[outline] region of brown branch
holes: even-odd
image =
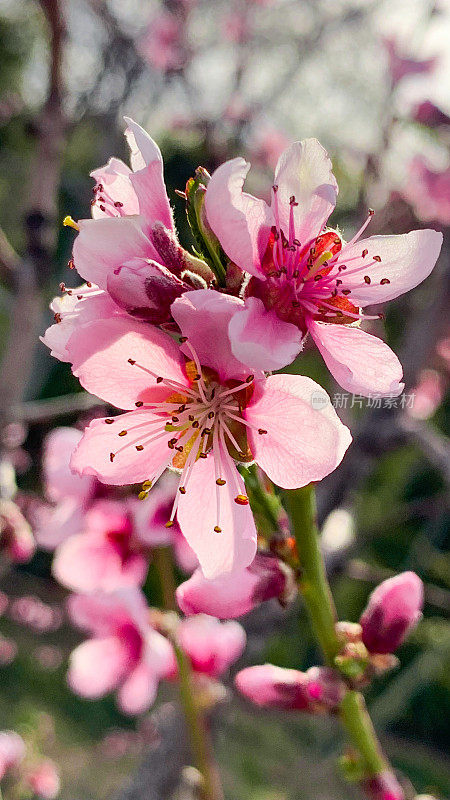
[[[66,128],[62,105],[62,70],[61,66],[64,26],[61,4],[58,0],[39,0],[48,22],[51,41],[51,59],[49,67],[49,88],[46,102],[33,127],[36,138],[36,149],[30,169],[30,182],[25,194],[26,202],[23,218],[26,246],[22,258],[14,259],[14,270],[10,273],[14,298],[10,316],[9,332],[0,369],[0,428],[12,418],[12,409],[22,398],[28,379],[42,315],[42,302],[40,289],[49,277],[49,269],[56,241],[57,231],[56,223],[57,201]]]

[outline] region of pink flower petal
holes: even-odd
[[[336,468],[342,459],[351,441],[350,432],[340,421],[324,390],[308,377],[290,375],[276,375],[269,377],[261,389],[256,391],[254,397],[243,413],[255,429],[267,430],[266,434],[261,435],[257,431],[249,430],[250,446],[257,463],[278,486],[290,489],[301,487],[312,481],[320,480]],[[314,406],[316,396],[324,399],[324,407],[317,411]]]
[[[66,362],[72,362],[72,357],[69,342],[72,334],[82,326],[98,319],[107,318],[117,315],[124,315],[124,313],[109,296],[104,290],[95,291],[79,299],[75,289],[72,295],[66,294],[61,297],[55,297],[50,306],[60,320],[48,328],[41,340],[50,350],[52,356]],[[79,288],[84,292],[85,285]]]
[[[110,403],[120,408],[129,409],[134,407],[136,402],[147,399],[151,396],[155,399],[156,375],[172,379],[187,386],[187,380],[184,370],[185,361],[174,341],[166,334],[152,326],[126,318],[118,317],[112,319],[93,322],[74,333],[69,343],[73,361],[73,371],[85,388]],[[129,359],[135,360],[137,364],[130,364]]]
[[[171,308],[173,317],[179,326],[183,335],[187,337],[190,344],[195,350],[201,365],[211,367],[217,371],[221,379],[246,377],[249,373],[249,369],[233,355],[228,334],[229,323],[237,310],[243,306],[242,300],[234,297],[209,290],[201,289],[186,293],[172,304]],[[188,344],[183,344],[182,349],[188,358],[192,359],[192,353],[189,348]]]
[[[337,182],[333,174],[331,161],[326,151],[315,138],[311,138],[291,144],[281,155],[275,171],[275,183],[278,187],[277,197],[280,225],[287,238],[289,231],[290,197],[294,197],[297,204],[294,209],[295,236],[303,245],[320,234],[328,218],[334,209],[338,192]],[[272,200],[273,210],[276,202]]]
[[[410,290],[422,282],[431,272],[439,256],[443,239],[442,233],[428,228],[398,235],[374,236],[357,242],[349,247],[344,247],[337,263],[346,265],[347,269],[341,276],[346,288],[351,289],[350,299],[362,307],[390,300]],[[379,256],[381,261],[374,261],[374,256]],[[371,280],[369,284],[364,279],[365,275]],[[362,253],[367,250],[367,256],[362,257]],[[381,283],[386,278],[388,283]]]
[[[94,218],[109,217],[115,202],[120,203],[121,214],[128,215],[134,215],[139,214],[139,205],[137,197],[130,180],[132,172],[129,167],[119,159],[111,157],[106,165],[91,172],[91,177],[95,180],[97,184],[101,184],[109,202],[106,206],[98,199],[102,197],[102,192],[96,193],[96,201],[92,208],[92,214]],[[100,205],[104,205],[106,211],[102,211]]]
[[[265,664],[246,668],[238,673],[235,680],[236,687],[246,697],[259,706],[281,708],[288,710],[307,710],[309,703],[307,688],[307,679],[306,674],[296,670],[282,668],[269,664]]]
[[[180,527],[186,539],[196,554],[205,577],[212,578],[235,569],[239,566],[244,567],[251,563],[256,551],[256,530],[252,513],[249,505],[238,505],[234,499],[239,493],[245,495],[244,483],[231,458],[222,454],[220,476],[227,484],[217,487],[213,455],[209,454],[207,459],[200,459],[195,463],[185,494],[180,497],[177,514]],[[217,511],[217,494],[220,499],[219,517]],[[221,532],[213,531],[216,526],[221,527]]]
[[[245,306],[233,315],[229,324],[229,335],[233,354],[252,369],[259,369],[269,371],[276,370],[291,363],[302,349],[302,335],[299,329],[295,325],[282,321],[273,310],[267,311],[261,300],[255,297],[248,297],[245,302]]]
[[[151,480],[169,459],[172,454],[167,444],[174,434],[165,430],[165,420],[148,411],[141,410],[117,416],[112,424],[106,424],[104,419],[94,419],[87,428],[80,443],[72,455],[71,468],[80,475],[94,475],[103,482],[115,485],[124,485],[142,482],[147,479]],[[128,431],[126,436],[118,437],[118,433],[124,430]],[[143,451],[135,449],[143,443]],[[134,433],[133,427],[143,425],[137,429]]]
[[[110,591],[129,586],[138,586],[144,582],[147,570],[147,559],[141,554],[131,554],[123,561],[118,551],[106,537],[86,532],[69,538],[56,551],[52,567],[53,574],[61,584],[72,590],[81,592]]]
[[[217,678],[235,661],[239,658],[245,648],[246,638],[245,632],[239,623],[233,621],[222,623],[215,619],[204,615],[199,615],[182,621],[178,630],[179,643],[192,662],[194,670]]]
[[[89,640],[78,646],[71,654],[69,668],[67,677],[70,688],[77,694],[90,699],[96,699],[112,691],[121,681],[129,666],[129,653],[123,642],[115,636]]]
[[[131,217],[107,217],[100,219],[85,219],[78,222],[80,232],[74,241],[73,258],[77,271],[84,279],[107,290],[107,279],[109,274],[134,257],[143,258],[149,258],[159,261],[158,255],[154,247],[142,230],[146,224],[143,217],[135,216]]]
[[[266,249],[273,219],[270,210],[265,202],[241,191],[250,166],[243,158],[236,158],[222,164],[212,175],[205,196],[205,207],[209,223],[229,258],[243,269],[258,277],[262,276],[261,261]]]
[[[94,487],[93,479],[88,477],[84,478],[74,475],[69,466],[71,454],[82,437],[81,431],[68,427],[61,427],[55,429],[48,434],[45,440],[43,459],[43,470],[46,494],[49,499],[56,502],[63,501],[72,498],[81,503],[91,495]]]
[[[147,606],[143,593],[136,589],[128,589],[106,594],[98,593],[91,595],[73,595],[68,598],[67,606],[69,617],[75,625],[100,637],[109,637],[117,634],[125,628],[134,626],[143,629],[147,627]]]
[[[150,708],[155,700],[158,688],[159,679],[157,674],[152,670],[149,664],[141,661],[131,673],[121,687],[118,693],[118,703],[119,707],[125,714],[130,715],[142,714]]]
[[[403,370],[397,357],[387,344],[377,337],[369,334],[357,327],[335,324],[326,324],[319,322],[310,322],[309,330],[321,353],[328,368],[338,383],[349,392],[363,395],[378,394],[382,396],[395,396],[401,393],[405,385],[401,381]]]
[[[179,586],[176,594],[178,603],[184,614],[189,615],[203,613],[223,619],[238,617],[250,611],[262,602],[273,597],[281,597],[284,591],[286,579],[284,574],[278,565],[278,560],[271,556],[263,554],[257,554],[252,564],[248,567],[224,574],[212,580],[207,580],[200,569],[196,570],[190,578]]]

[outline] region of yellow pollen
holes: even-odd
[[[79,226],[73,219],[70,215],[66,215],[63,220],[63,226],[67,227],[71,227],[77,231],[81,230],[80,229]]]

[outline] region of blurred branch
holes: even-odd
[[[33,124],[36,140],[36,150],[30,170],[29,184],[25,193],[26,203],[23,219],[26,247],[22,258],[16,258],[14,270],[11,274],[14,297],[10,318],[9,332],[0,367],[0,428],[12,418],[12,407],[21,399],[28,380],[33,352],[37,341],[37,334],[42,314],[42,301],[40,290],[49,274],[49,268],[57,236],[56,220],[57,200],[66,125],[62,107],[62,48],[64,36],[64,23],[60,2],[56,0],[39,0],[48,23],[51,42],[51,57],[49,67],[49,85],[47,99],[41,112]]]
[[[20,258],[10,243],[3,230],[0,227],[0,275],[9,287],[13,284],[15,273],[19,266]]]
[[[97,407],[104,407],[105,403],[97,397],[85,392],[71,394],[46,400],[30,401],[18,404],[12,408],[13,415],[15,419],[31,424],[39,424],[51,421],[58,417],[72,414],[76,414]]]

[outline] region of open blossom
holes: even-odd
[[[14,731],[0,731],[0,780],[14,767],[18,766],[25,756],[25,744],[21,736]]]
[[[422,615],[423,599],[423,584],[419,577],[413,572],[405,572],[382,582],[371,594],[366,608],[361,617],[360,622],[362,629],[362,640],[370,653],[392,653],[403,643],[411,629],[415,627]]]
[[[80,476],[69,470],[70,455],[83,435],[76,428],[56,428],[47,436],[44,447],[43,468],[46,497],[54,503],[41,506],[36,513],[36,539],[41,547],[51,550],[56,549],[53,564],[53,573],[60,583],[75,591],[86,592],[101,590],[109,591],[126,586],[139,585],[144,581],[151,552],[154,547],[173,545],[178,565],[188,574],[198,565],[195,556],[181,533],[177,522],[170,530],[165,527],[176,489],[176,482],[168,479],[159,482],[145,506],[134,496],[120,496],[115,487],[107,487],[92,476]]]
[[[62,284],[63,296],[54,300],[51,307],[55,315],[55,324],[49,327],[42,339],[53,355],[63,361],[71,361],[71,337],[75,331],[97,319],[128,316],[158,324],[169,319],[171,302],[186,290],[205,285],[213,276],[205,264],[187,253],[178,243],[171,209],[164,182],[162,157],[158,146],[138,124],[126,117],[127,127],[125,134],[131,151],[131,169],[117,158],[111,158],[107,165],[94,171],[92,175],[96,181],[92,211],[93,218],[70,223],[79,231],[74,243],[72,264],[86,283],[78,288],[68,289]]]
[[[245,292],[245,305],[231,320],[229,332],[233,351],[244,362],[263,369],[277,369],[291,362],[299,352],[307,332],[311,334],[333,376],[344,389],[357,394],[397,395],[402,391],[402,368],[396,356],[384,342],[360,329],[356,323],[374,317],[363,314],[361,308],[389,300],[416,286],[429,275],[438,257],[443,235],[433,230],[420,230],[397,236],[377,236],[359,240],[373,213],[353,238],[345,244],[336,231],[324,228],[335,205],[338,188],[327,153],[315,138],[289,146],[281,156],[275,171],[271,206],[241,190],[250,165],[241,158],[235,158],[220,166],[213,174],[206,190],[205,207],[209,223],[229,258],[252,276]]]
[[[245,647],[246,639],[245,631],[239,623],[232,621],[222,623],[210,616],[199,615],[182,620],[177,631],[178,642],[190,660],[194,671],[216,678],[223,674],[241,655]]]
[[[246,668],[237,674],[235,681],[238,690],[256,704],[263,707],[305,711],[309,713],[321,713],[335,710],[343,698],[345,691],[345,685],[335,670],[327,667],[313,667],[305,672],[277,667],[270,664],[266,664]]]
[[[289,579],[289,570],[277,558],[269,554],[257,553],[252,563],[247,567],[223,574],[212,580],[206,579],[200,569],[196,570],[191,577],[177,588],[176,596],[178,605],[185,615],[204,613],[222,619],[231,619],[247,613],[265,601],[273,598],[288,601],[293,588],[292,583]]]
[[[145,598],[136,588],[107,594],[85,595],[75,595],[69,598],[69,613],[74,623],[91,634],[91,638],[77,647],[71,654],[68,676],[69,685],[78,695],[94,700],[116,689],[121,710],[129,714],[137,714],[146,711],[154,701],[160,679],[172,675],[176,668],[173,650],[168,640],[150,626]]]
[[[256,531],[243,480],[234,463],[256,461],[272,481],[285,488],[295,488],[320,479],[337,467],[351,440],[349,430],[341,423],[330,403],[320,412],[311,405],[311,396],[319,387],[311,380],[302,376],[253,374],[232,354],[227,333],[230,321],[241,300],[205,289],[187,293],[173,303],[172,314],[182,333],[180,346],[164,332],[119,319],[95,322],[77,334],[73,370],[84,387],[127,412],[120,416],[93,420],[72,456],[71,467],[82,475],[93,475],[110,484],[142,483],[146,492],[168,466],[181,472],[178,490],[168,524],[177,516],[182,532],[197,556],[207,579],[252,563],[256,549]]]

